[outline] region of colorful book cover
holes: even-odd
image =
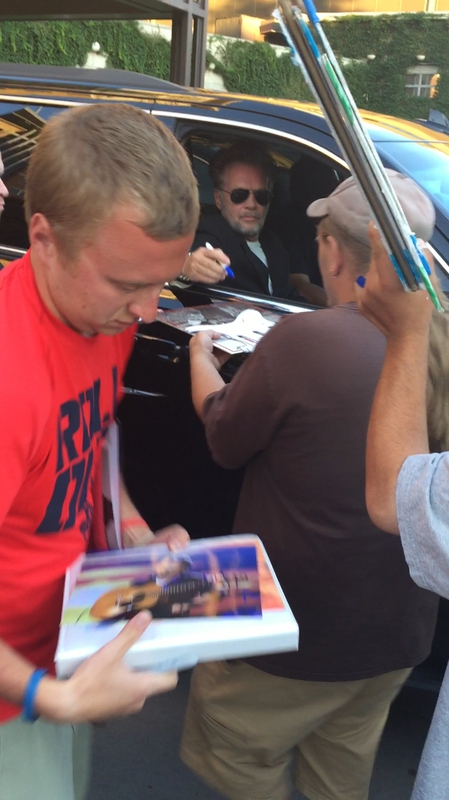
[[[116,635],[126,622],[142,609],[149,609],[154,620],[128,655],[129,664],[141,669],[182,669],[201,661],[296,649],[298,641],[297,626],[258,538],[250,535],[223,537],[192,542],[189,547],[176,553],[171,553],[162,545],[92,554],[81,557],[67,572],[64,606],[56,662],[59,676],[70,675],[79,663]]]

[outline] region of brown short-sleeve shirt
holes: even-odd
[[[255,533],[261,536],[300,627],[300,651],[251,659],[251,663],[271,673],[299,679],[325,681],[362,679],[421,663],[430,652],[439,599],[411,581],[399,537],[382,532],[371,523],[365,506],[365,443],[370,410],[385,351],[385,337],[358,312],[354,302],[332,308],[289,316],[268,333],[244,364],[231,383],[205,400],[204,410],[207,439],[215,461],[228,469],[247,465],[234,527],[236,533]]]

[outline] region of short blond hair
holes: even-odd
[[[118,205],[134,205],[142,214],[141,226],[147,235],[157,240],[172,240],[194,232],[199,220],[198,187],[185,151],[165,125],[141,109],[125,104],[89,104],[65,111],[51,119],[42,132],[29,163],[25,193],[25,211],[27,223],[35,213],[42,213],[51,224],[58,244],[70,258],[94,236],[97,229]]]

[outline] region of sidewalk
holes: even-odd
[[[183,765],[178,756],[178,749],[190,677],[190,673],[182,673],[176,692],[159,696],[147,702],[145,709],[138,715],[125,719],[110,722],[95,729],[94,764],[91,790],[87,800],[179,800],[222,800],[221,796],[210,790]],[[436,693],[406,687],[401,693],[393,706],[381,745],[373,776],[370,800],[409,800],[422,748],[436,701]],[[302,800],[302,795],[297,794],[296,800]]]

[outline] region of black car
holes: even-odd
[[[65,108],[90,102],[132,103],[159,117],[172,131],[188,152],[199,185],[202,214],[215,213],[213,189],[208,172],[208,163],[217,150],[245,138],[265,145],[277,167],[274,195],[265,224],[283,235],[282,223],[290,214],[305,221],[305,206],[321,195],[314,171],[319,163],[340,181],[349,175],[347,165],[317,105],[185,88],[142,75],[114,70],[97,70],[0,64],[0,143],[5,169],[4,179],[10,193],[0,227],[0,260],[7,261],[19,257],[29,244],[23,213],[24,177],[28,159],[47,120]],[[126,377],[126,395],[120,409],[123,469],[131,497],[154,530],[175,521],[185,526],[193,538],[230,532],[242,474],[221,469],[209,457],[201,424],[195,414],[190,400],[187,335],[157,322],[141,326]],[[362,114],[383,163],[414,178],[430,195],[436,207],[436,229],[430,245],[444,290],[449,292],[449,141],[447,134],[421,125],[373,113]],[[285,313],[298,312],[298,305],[278,298],[246,294],[225,288],[173,285],[165,289],[160,300],[161,307],[202,305],[225,299],[234,303],[245,300]],[[302,207],[294,204],[293,177],[299,179],[304,200]],[[240,362],[237,356],[226,365],[226,379],[231,379]],[[293,264],[295,258],[294,243],[285,241]]]
[[[62,109],[87,102],[128,102],[139,106],[161,119],[184,145],[199,183],[201,208],[204,215],[216,211],[207,165],[217,149],[244,138],[265,144],[278,168],[273,198],[265,225],[285,236],[280,223],[293,213],[296,219],[305,218],[305,207],[321,193],[316,176],[317,165],[333,173],[337,181],[348,176],[348,169],[317,105],[190,89],[139,74],[115,70],[93,70],[8,64],[0,64],[0,143],[5,169],[5,181],[10,192],[0,227],[0,257],[10,261],[29,245],[22,205],[25,169],[30,155],[47,120]],[[136,501],[153,526],[158,527],[175,519],[186,525],[194,536],[228,531],[233,513],[228,484],[238,483],[238,478],[213,466],[207,456],[201,429],[189,401],[187,374],[186,336],[158,323],[141,327],[127,377],[128,396],[122,407],[125,474]],[[444,133],[434,132],[415,123],[371,113],[363,114],[383,163],[411,175],[431,196],[437,209],[437,223],[431,245],[444,289],[449,292],[449,141]],[[161,306],[202,304],[222,299],[249,299],[291,314],[296,304],[219,288],[173,286],[161,298]],[[300,181],[303,204],[294,206],[294,181]],[[284,241],[294,262],[292,243]],[[229,376],[237,366],[234,359],[228,370]]]

